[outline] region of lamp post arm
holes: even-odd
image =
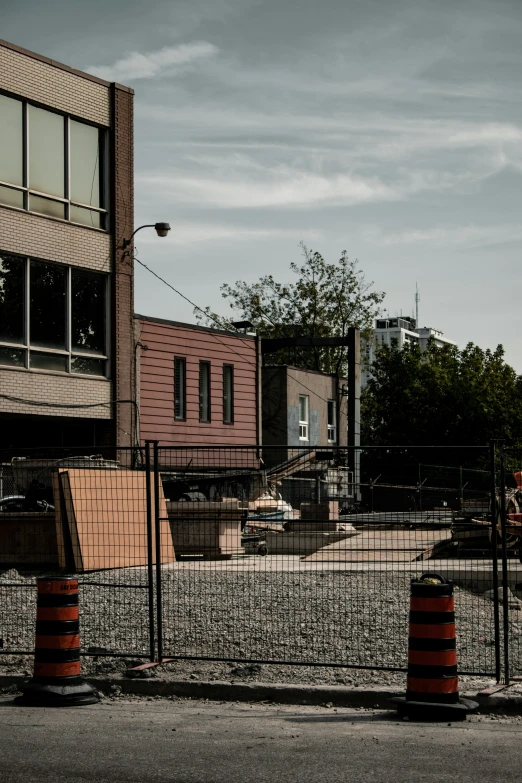
[[[144,228],[149,227],[155,228],[155,224],[145,224],[134,230],[129,239],[125,239],[124,238],[122,247],[125,249],[129,247],[135,234],[139,231]]]

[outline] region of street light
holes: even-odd
[[[143,225],[136,229],[132,234],[129,239],[124,239],[122,246],[124,250],[129,247],[134,236],[137,232],[144,228],[151,227],[155,229],[158,236],[161,237],[166,237],[171,228],[169,223],[163,222],[158,222],[154,224],[149,224]]]

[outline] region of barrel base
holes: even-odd
[[[45,684],[30,680],[19,687],[23,695],[14,699],[17,704],[29,706],[55,707],[72,706],[80,706],[99,703],[100,699],[93,688],[87,683],[80,680],[73,684]]]
[[[459,701],[453,704],[436,702],[425,702],[408,700],[404,697],[394,697],[390,700],[396,707],[398,712],[401,717],[408,717],[414,720],[431,721],[461,721],[466,720],[467,715],[478,708],[478,703],[468,699],[460,698]]]

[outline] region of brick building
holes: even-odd
[[[161,446],[184,446],[255,445],[260,442],[259,377],[259,344],[256,337],[139,315],[136,315],[136,338],[139,374],[140,441],[158,440]]]
[[[136,430],[133,327],[133,265],[131,256],[121,249],[122,240],[133,232],[133,92],[0,40],[0,447],[126,445],[134,442]]]

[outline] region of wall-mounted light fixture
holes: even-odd
[[[132,234],[129,239],[124,239],[122,246],[124,250],[129,247],[135,234],[139,231],[144,228],[151,227],[155,229],[158,236],[161,237],[166,237],[171,228],[169,223],[163,222],[159,222],[154,224],[146,224],[141,226],[135,230]]]

